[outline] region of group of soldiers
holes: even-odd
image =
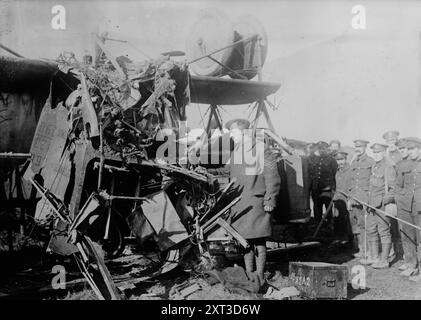
[[[351,244],[362,264],[369,265],[377,269],[389,268],[390,264],[396,257],[404,256],[404,263],[399,266],[403,276],[409,277],[416,281],[420,280],[419,265],[421,254],[419,231],[421,228],[421,139],[413,137],[399,139],[399,131],[388,131],[383,136],[384,142],[369,145],[369,141],[359,139],[354,141],[353,154],[348,154],[337,140],[307,145],[307,157],[311,197],[313,205],[314,222],[321,226],[328,217],[333,223],[335,234],[341,238],[341,242]],[[245,119],[234,119],[225,124],[233,143],[229,164],[219,169],[208,169],[207,173],[219,175],[223,173],[229,174],[235,190],[241,195],[240,201],[231,209],[233,218],[231,224],[249,243],[249,247],[244,253],[244,263],[247,274],[255,273],[263,283],[266,258],[266,239],[272,235],[271,215],[276,210],[277,198],[281,188],[281,180],[277,166],[277,156],[266,146],[261,150],[254,148],[262,154],[263,163],[255,162],[261,169],[252,174],[247,173],[247,165],[232,158],[235,150],[253,149],[255,145],[249,133],[250,122]],[[205,169],[199,166],[197,170],[206,173]],[[369,146],[372,156],[366,154]]]
[[[399,131],[388,131],[383,136],[384,142],[371,144],[372,158],[367,153],[369,141],[359,139],[354,141],[355,155],[350,155],[342,149],[339,141],[334,140],[329,144],[321,142],[309,146],[308,153],[311,196],[313,203],[314,220],[318,223],[330,213],[334,221],[334,229],[336,234],[353,244],[356,254],[362,264],[371,266],[376,269],[388,268],[399,253],[403,253],[404,263],[398,267],[402,275],[416,281],[420,280],[419,265],[421,254],[421,249],[418,245],[420,240],[421,220],[419,216],[421,212],[421,139],[415,137],[399,138]]]

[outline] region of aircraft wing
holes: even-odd
[[[0,91],[5,92],[11,92],[22,91],[23,88],[37,87],[42,83],[48,83],[52,77],[58,70],[57,64],[39,60],[4,56],[0,56]]]

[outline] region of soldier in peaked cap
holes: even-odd
[[[414,272],[413,263],[410,258],[412,252],[417,251],[413,249],[414,243],[409,240],[407,235],[408,231],[406,223],[398,222],[400,237],[400,243],[402,247],[404,259],[404,263],[398,268],[404,276],[410,274]],[[401,139],[399,139],[396,145],[403,159],[397,163],[395,169],[396,167],[397,176],[408,170],[408,168],[412,166],[412,162],[409,158],[409,155],[405,137]],[[399,218],[410,223],[412,220],[410,215],[404,210],[402,210],[402,205],[401,201],[396,200],[397,210],[397,214]],[[409,254],[405,254],[406,251]]]
[[[232,187],[232,195],[241,196],[241,200],[231,208],[231,225],[238,233],[248,241],[250,246],[244,253],[244,260],[246,271],[256,273],[260,280],[264,281],[264,272],[266,260],[266,238],[272,234],[271,214],[275,209],[281,183],[276,158],[268,147],[258,148],[249,135],[244,134],[244,130],[248,128],[250,124],[248,120],[242,119],[235,119],[228,122],[226,126],[230,131],[230,135],[234,142],[234,149],[231,153],[230,163],[224,167],[219,169],[208,169],[209,173],[218,175],[229,174],[231,179],[234,183]],[[249,165],[244,159],[235,159],[235,152],[239,150],[246,152],[256,153],[256,161],[257,168],[262,170],[250,170]],[[262,153],[263,159],[257,153]]]
[[[313,207],[315,221],[320,222],[323,212],[323,206],[328,207],[333,195],[333,191],[335,190],[335,176],[337,169],[337,164],[335,160],[328,152],[328,144],[323,141],[319,141],[316,145],[315,153],[309,157],[309,170],[311,194],[314,206]]]
[[[410,138],[405,138],[405,144],[408,150],[408,161],[403,161],[399,163],[398,167],[395,191],[395,197],[398,208],[398,214],[402,219],[418,226],[421,226],[421,221],[420,217],[421,213],[421,139],[412,137]],[[411,280],[419,281],[421,277],[419,274],[420,250],[420,238],[418,230],[406,224],[402,224],[402,237],[405,259],[405,263],[401,275],[405,276],[409,276]]]
[[[390,161],[395,165],[402,159],[402,157],[397,147],[397,143],[399,139],[399,132],[395,130],[391,130],[383,134],[383,138],[388,146],[386,154],[386,158]]]
[[[402,157],[402,160],[408,160],[408,155],[409,157],[408,150],[405,138],[401,138],[403,139],[399,139],[396,145]]]
[[[336,192],[333,199],[334,203],[333,215],[334,217],[334,229],[335,237],[341,240],[345,243],[351,240],[352,235],[350,223],[349,218],[349,214],[346,203],[347,199],[342,193]],[[335,154],[335,159],[338,165],[338,169],[335,176],[336,184],[336,191],[342,191],[348,193],[349,191],[349,176],[350,168],[349,164],[347,160],[348,153],[342,150],[338,150]]]
[[[386,159],[390,162],[395,166],[398,162],[402,160],[402,156],[397,146],[399,135],[399,131],[393,130],[385,132],[382,136],[386,143],[388,147],[386,153]],[[399,233],[399,228],[398,223],[395,219],[391,219],[391,228],[392,240],[393,244],[390,255],[390,259],[393,260],[397,253],[401,253],[403,251]]]
[[[384,211],[387,204],[394,202],[394,190],[396,175],[393,165],[385,158],[387,145],[378,143],[374,143],[371,147],[375,164],[372,166],[369,187],[369,191],[368,204],[374,207]],[[367,259],[362,259],[361,264],[371,264],[373,268],[389,268],[389,263],[388,259],[392,245],[392,241],[390,227],[391,218],[383,215],[372,209],[368,209],[367,224],[367,233],[369,248],[369,255]],[[379,254],[379,239],[381,246],[381,257]]]
[[[368,197],[371,173],[371,169],[375,162],[372,158],[367,155],[366,150],[369,141],[359,139],[354,141],[355,155],[350,165],[349,182],[349,195],[367,203]],[[365,247],[366,249],[365,228],[365,217],[366,213],[362,205],[351,198],[348,201],[348,207],[350,214],[351,225],[354,236],[354,245],[358,246],[359,252],[354,256],[362,258],[366,256]]]

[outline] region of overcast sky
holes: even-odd
[[[33,58],[55,58],[63,51],[73,51],[79,56],[87,49],[91,49],[91,33],[97,30],[108,30],[112,36],[130,41],[132,46],[112,47],[121,54],[129,53],[135,59],[143,59],[141,51],[153,56],[168,50],[185,50],[185,42],[202,8],[217,7],[230,19],[245,14],[251,14],[260,20],[266,29],[269,41],[268,57],[264,69],[264,80],[281,82],[281,89],[269,99],[279,107],[275,111],[269,110],[279,135],[309,141],[327,140],[338,138],[348,145],[355,138],[365,138],[373,142],[380,141],[383,132],[390,129],[400,130],[402,136],[421,136],[420,116],[421,52],[421,3],[416,1],[196,1],[66,1],[17,1],[5,0],[0,8],[0,40],[24,55]],[[53,30],[51,26],[52,7],[58,4],[66,8],[66,30]],[[357,3],[366,7],[366,30],[354,30],[351,25],[353,15],[351,10]],[[224,120],[245,115],[245,107],[225,107],[222,113]],[[195,127],[200,119],[198,108],[204,114],[206,106],[193,106],[189,110],[189,126]]]

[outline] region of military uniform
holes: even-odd
[[[327,208],[332,198],[333,191],[335,190],[335,176],[337,169],[337,164],[334,158],[329,154],[323,154],[319,155],[313,155],[309,157],[309,167],[310,185],[314,208],[314,216],[317,222],[321,220],[323,211],[323,205]]]
[[[366,246],[365,231],[365,218],[366,212],[361,204],[351,197],[354,197],[361,201],[367,202],[368,200],[369,183],[371,174],[371,168],[374,164],[374,160],[364,152],[362,155],[355,154],[350,166],[349,179],[349,195],[351,196],[348,207],[350,216],[350,220],[352,231],[354,235],[354,245],[358,247],[359,251],[356,255],[356,257],[365,256],[366,252],[365,250]],[[355,147],[366,147],[369,142],[364,140],[354,140]]]
[[[231,224],[238,233],[246,239],[255,239],[268,237],[272,235],[271,219],[270,214],[264,211],[264,206],[276,207],[277,199],[280,189],[280,178],[277,166],[276,158],[269,148],[265,148],[263,169],[261,173],[251,174],[247,170],[247,166],[244,162],[233,161],[234,150],[229,164],[220,169],[209,169],[208,172],[216,175],[229,174],[231,181],[234,181],[232,195],[235,196],[241,195],[241,200],[231,208],[231,213],[232,220]]]
[[[368,204],[378,209],[384,210],[384,198],[389,194],[393,194],[393,190],[396,178],[396,173],[394,168],[385,157],[384,159],[374,164],[372,168],[372,173],[370,178],[369,195],[369,199]],[[390,222],[390,218],[372,211],[368,214],[367,221],[367,235],[369,241],[378,241],[379,236],[381,243],[391,243]],[[388,189],[386,193],[386,181],[388,185]]]
[[[395,192],[395,196],[399,218],[410,223],[414,224],[415,220],[414,214],[412,214],[412,209],[408,209],[407,203],[413,200],[406,199],[403,196],[407,191],[412,179],[411,174],[415,166],[415,162],[407,158],[399,162],[396,167],[397,175]],[[417,238],[415,229],[403,223],[399,223],[399,226],[404,253],[405,261],[406,265],[415,268],[417,267],[417,262],[416,253],[417,249],[416,240]]]
[[[335,176],[336,186],[336,192],[334,198],[334,226],[335,236],[349,240],[348,236],[349,236],[351,232],[350,228],[349,213],[347,207],[347,199],[345,195],[339,192],[340,191],[347,193],[349,192],[349,179],[350,165],[346,162],[342,169],[340,166],[338,169]],[[335,160],[346,160],[347,156],[346,152],[337,151],[335,155]]]
[[[419,158],[415,161],[409,159],[399,162],[397,169],[397,175],[395,193],[395,197],[398,208],[398,213],[399,217],[408,222],[421,227],[421,221],[420,217],[421,211],[421,158]],[[405,260],[406,264],[413,268],[417,268],[419,261],[419,246],[420,236],[418,231],[414,228],[408,225],[402,223],[401,226],[402,241],[404,246]],[[410,142],[408,142],[408,147],[410,147]]]
[[[350,165],[349,182],[349,194],[359,200],[366,202],[368,201],[368,196],[371,173],[371,169],[374,164],[374,160],[365,153],[363,155],[354,159]],[[354,234],[359,234],[363,232],[365,228],[364,221],[364,216],[365,212],[360,204],[352,200],[350,215],[352,229]]]
[[[402,160],[402,157],[399,151],[400,150],[394,149],[396,150],[390,150],[390,146],[387,150],[386,155],[386,159],[394,165],[395,165],[400,161]],[[391,144],[395,144],[398,142],[399,132],[395,130],[391,130],[383,134],[383,138],[386,142]]]
[[[388,150],[386,154],[386,159],[394,165],[395,165],[402,160],[402,156],[399,150],[392,150],[394,151]]]
[[[402,156],[399,150],[396,148],[399,141],[399,132],[395,130],[391,130],[383,134],[383,138],[389,146],[386,153],[386,159],[395,166],[402,160]],[[391,230],[393,246],[391,251],[391,255],[392,261],[396,254],[401,255],[403,254],[403,250],[399,230],[398,221],[392,218],[391,223]],[[394,148],[391,148],[391,144],[395,146]]]
[[[255,272],[262,284],[264,280],[264,273],[266,261],[266,242],[265,238],[272,235],[271,213],[266,211],[271,211],[275,208],[280,188],[281,181],[277,165],[276,157],[268,147],[260,148],[257,140],[255,141],[246,134],[242,140],[238,135],[238,130],[249,128],[250,123],[244,119],[236,119],[226,124],[235,142],[234,149],[231,153],[230,164],[225,167],[225,172],[229,171],[231,180],[233,183],[234,194],[241,195],[241,199],[231,209],[231,216],[230,222],[233,228],[243,237],[248,240],[249,246],[244,253],[244,265],[248,273]],[[250,168],[250,157],[254,160]],[[244,159],[248,159],[247,163]],[[239,160],[237,156],[241,157]]]
[[[345,163],[345,166],[342,168],[338,168],[337,172],[335,176],[336,185],[336,189],[337,191],[342,191],[346,193],[350,192],[349,191],[349,185],[350,181],[349,177],[350,171],[350,167],[349,163]],[[340,200],[342,200],[346,202],[346,196],[339,192],[337,192],[335,195],[334,199],[335,201]]]
[[[372,264],[372,268],[385,268],[389,267],[389,263],[388,259],[392,246],[392,242],[390,228],[391,218],[382,214],[374,209],[369,207],[367,217],[367,224],[366,228],[367,232],[369,252],[368,257],[359,261],[363,264]],[[395,183],[396,173],[392,164],[386,159],[385,154],[381,155],[381,153],[386,153],[387,145],[376,143],[371,146],[375,156],[380,156],[372,167],[370,179],[368,198],[368,204],[372,207],[384,210],[385,206],[393,201],[393,191]],[[382,247],[381,256],[379,256],[379,241]]]

